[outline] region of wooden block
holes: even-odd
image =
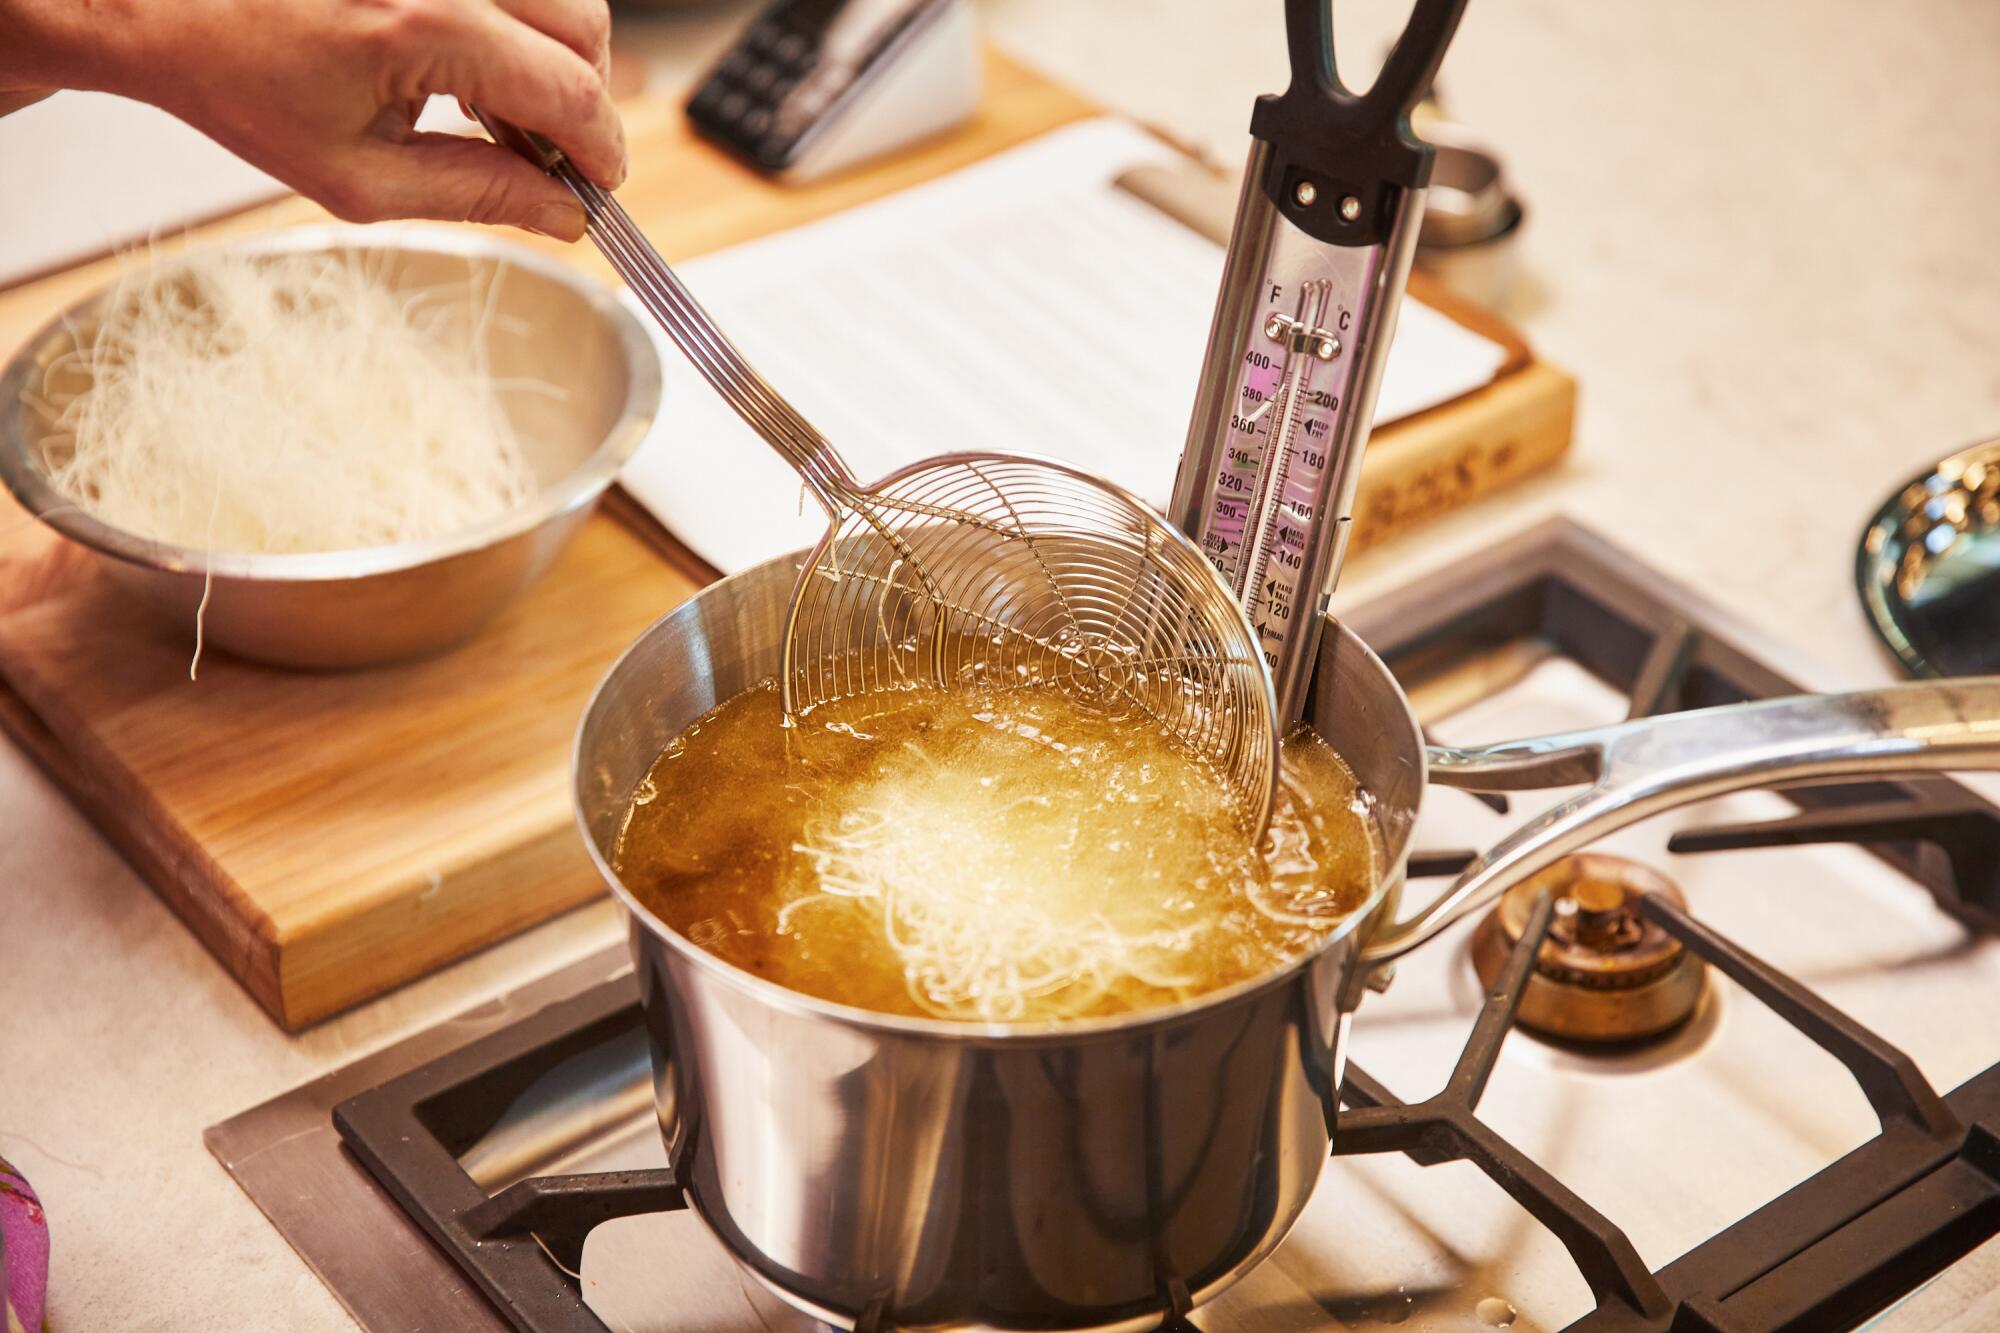
[[[1442,515],[1554,467],[1570,449],[1577,389],[1573,378],[1546,363],[1535,362],[1503,376],[1476,393],[1403,420],[1381,431],[1363,458],[1350,551],[1362,550],[1393,538]]]
[[[567,751],[586,699],[614,657],[651,621],[697,586],[615,520],[598,518],[545,579],[471,645],[435,659],[371,671],[329,674],[275,670],[211,654],[194,683],[187,679],[189,638],[140,614],[91,566],[63,592],[0,619],[6,680],[40,731],[23,737],[210,947],[282,1024],[297,1028],[601,891],[570,816]]]

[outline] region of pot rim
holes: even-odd
[[[1095,1018],[1015,1023],[945,1019],[893,1014],[815,997],[754,975],[703,949],[650,912],[629,890],[601,852],[586,823],[580,792],[585,731],[606,687],[628,660],[670,620],[716,589],[782,564],[794,569],[806,553],[794,552],[750,567],[709,585],[647,627],[615,660],[592,693],[579,722],[571,752],[571,804],[577,827],[594,868],[628,915],[691,964],[752,999],[788,1013],[857,1028],[982,1045],[1046,1044],[1081,1039],[1122,1037],[1141,1030],[1170,1025],[1211,1009],[1221,1008],[1285,984],[1346,942],[1374,929],[1402,879],[1409,849],[1407,839],[1399,854],[1379,867],[1368,899],[1339,922],[1314,948],[1267,972],[1177,1003]],[[1392,684],[1393,678],[1372,651],[1342,628]]]

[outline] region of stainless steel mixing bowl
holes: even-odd
[[[86,327],[107,294],[103,290],[51,321],[17,352],[0,376],[0,478],[21,504],[51,527],[98,554],[115,581],[191,632],[207,574],[214,582],[203,620],[206,642],[249,658],[290,666],[338,669],[376,664],[441,651],[476,632],[551,566],[647,431],[660,403],[661,371],[657,353],[638,319],[609,288],[558,261],[482,232],[402,225],[361,228],[318,226],[273,233],[230,247],[248,253],[344,251],[384,255],[391,285],[405,288],[464,281],[470,273],[503,270],[487,336],[494,375],[533,378],[559,387],[563,395],[503,391],[502,398],[541,486],[531,502],[496,518],[452,534],[384,547],[298,554],[210,553],[158,542],[106,525],[53,488],[42,468],[40,421],[22,405],[22,391],[38,381],[41,368],[74,345],[73,328]]]

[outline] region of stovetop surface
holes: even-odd
[[[1879,1121],[1850,1072],[1765,1004],[1715,971],[1694,1018],[1661,1041],[1610,1053],[1563,1046],[1517,1030],[1506,1037],[1477,1116],[1623,1230],[1648,1268],[1658,1269],[1877,1136]],[[1860,847],[1825,845],[1678,855],[1666,847],[1675,829],[1787,818],[1799,807],[1772,793],[1752,793],[1696,807],[1611,837],[1598,845],[1663,870],[1685,893],[1690,913],[1908,1053],[1940,1093],[2000,1062],[2000,938],[1968,932],[1919,884]],[[1564,1329],[1598,1304],[1566,1248],[1473,1165],[1424,1165],[1391,1153],[1330,1160],[1305,1216],[1271,1260],[1193,1317],[1202,1329],[1277,1333],[1394,1327]],[[488,1029],[503,1028],[548,1000],[601,982],[617,961],[599,957],[514,1000],[212,1129],[212,1147],[366,1327],[506,1327],[331,1138],[327,1108]],[[582,1251],[582,1298],[610,1330],[710,1333],[817,1328],[744,1275],[691,1212],[617,1218],[594,1229]],[[487,1194],[535,1174],[663,1168],[642,1040],[628,1029],[549,1073],[458,1164]],[[1424,1099],[1445,1083],[1484,999],[1462,928],[1404,960],[1386,993],[1367,998],[1354,1025],[1350,1058],[1405,1102]],[[1433,738],[1465,744],[1593,725],[1626,716],[1630,696],[1546,643],[1514,648],[1504,685],[1454,707],[1447,688],[1429,694]],[[1986,1244],[1874,1322],[1893,1330],[1999,1318],[2000,1242]],[[1503,815],[1460,793],[1438,792],[1422,811],[1415,847],[1482,847],[1562,793],[1529,793]],[[368,1211],[344,1250],[313,1220],[330,1209]]]

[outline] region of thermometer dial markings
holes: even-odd
[[[1346,310],[1333,311],[1333,283],[1317,280],[1301,283],[1287,312],[1282,284],[1269,283],[1270,302],[1259,330],[1263,340],[1244,354],[1224,465],[1219,471],[1202,545],[1237,594],[1265,646],[1266,656],[1274,661],[1294,612],[1307,534],[1316,518],[1320,480],[1325,471],[1338,395],[1313,386],[1314,370],[1343,351],[1333,326],[1348,323]]]

